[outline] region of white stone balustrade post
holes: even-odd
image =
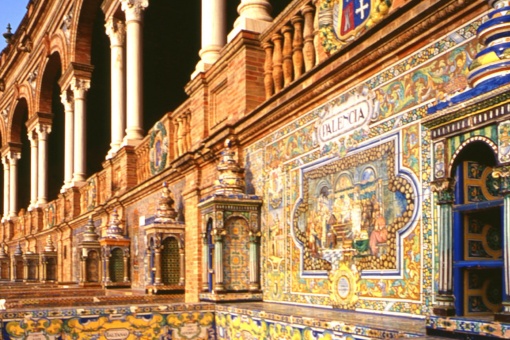
[[[12,150],[8,156],[9,158],[9,179],[10,185],[9,200],[10,216],[13,217],[17,216],[17,209],[18,211],[17,202],[17,195],[18,191],[17,184],[18,176],[17,165],[18,161],[21,157],[21,152],[12,152]]]
[[[37,206],[38,194],[38,136],[36,131],[33,130],[28,133],[28,138],[30,142],[31,150],[31,183],[30,187],[31,191],[31,197],[30,204],[28,210],[30,211]]]
[[[148,0],[122,0],[122,9],[125,13],[126,21],[126,82],[127,108],[126,135],[123,141],[123,145],[138,145],[143,138],[143,77],[143,55],[142,51],[143,45],[143,12],[148,5]]]
[[[90,80],[86,79],[82,79],[74,78],[71,85],[74,96],[74,158],[73,156],[74,164],[72,183],[73,186],[78,186],[82,185],[86,178],[86,101],[86,93],[90,87]]]
[[[238,8],[239,17],[235,21],[233,30],[228,35],[228,42],[232,41],[239,32],[243,30],[261,33],[271,24],[273,19],[271,16],[272,6],[268,0],[242,0]]]
[[[7,156],[3,156],[2,159],[3,168],[4,172],[4,178],[3,176],[4,181],[3,186],[4,184],[3,199],[3,204],[4,202],[3,209],[3,218],[2,220],[4,221],[9,219],[9,200],[10,184],[9,163],[9,159]]]
[[[126,106],[125,83],[124,79],[125,75],[124,45],[125,41],[126,31],[125,23],[117,18],[112,17],[105,23],[106,33],[110,37],[111,60],[111,138],[110,149],[106,157],[108,159],[112,158],[118,150],[122,144],[125,128],[126,130]]]
[[[38,169],[38,193],[37,205],[41,206],[47,203],[47,183],[48,175],[47,171],[48,167],[48,136],[51,131],[51,126],[44,124],[37,124],[36,129],[37,134],[38,138],[38,163],[37,161]]]
[[[192,79],[195,78],[198,73],[206,71],[208,65],[214,64],[220,56],[220,51],[226,43],[226,0],[201,0],[201,49],[199,53],[201,59],[197,65],[195,71],[192,75]]]
[[[65,116],[65,154],[64,177],[64,184],[62,188],[61,192],[64,192],[67,188],[71,187],[73,177],[74,161],[74,100],[72,91],[66,90],[61,94],[61,101],[64,106]]]

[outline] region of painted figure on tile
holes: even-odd
[[[403,130],[403,149],[405,157],[403,157],[403,161],[405,166],[413,170],[417,175],[419,171],[419,129],[418,125],[412,125],[412,126]]]
[[[510,161],[510,122],[506,121],[508,122],[504,122],[500,123],[498,130],[499,132],[499,158],[500,162],[506,162]]]
[[[280,167],[271,170],[269,173],[268,187],[269,203],[272,208],[275,209],[279,208],[283,200],[283,185],[281,177],[282,177],[282,172]]]
[[[379,255],[379,244],[387,242],[388,236],[388,232],[385,219],[382,211],[379,211],[376,218],[375,218],[373,231],[370,233],[369,244],[370,249],[372,253],[372,255],[377,256]]]
[[[283,249],[280,249],[280,244],[279,239],[283,236],[283,232],[280,220],[278,214],[274,214],[271,222],[270,220],[269,235],[269,255],[272,257],[282,257]]]
[[[434,145],[434,174],[435,178],[441,178],[445,176],[445,161],[444,156],[445,158],[444,142],[439,142],[435,144]]]

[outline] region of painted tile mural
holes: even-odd
[[[437,255],[432,252],[435,242],[432,223],[434,211],[428,182],[443,175],[447,165],[443,163],[431,164],[432,152],[445,156],[449,151],[449,145],[439,144],[431,145],[429,132],[420,126],[420,120],[427,115],[427,107],[442,99],[467,89],[467,67],[476,53],[475,34],[480,21],[476,20],[429,45],[311,111],[247,148],[246,153],[247,173],[252,174],[247,183],[250,190],[264,198],[262,225],[264,233],[262,250],[264,300],[330,306],[346,309],[384,310],[388,312],[422,315],[429,314],[437,273],[431,272]],[[506,126],[501,125],[499,134],[504,134]]]
[[[214,320],[214,307],[197,305],[166,305],[162,304],[158,306],[142,306],[102,308],[80,309],[40,310],[36,313],[25,312],[19,313],[2,313],[2,339],[42,339],[63,340],[68,339],[85,340],[94,339],[98,340],[107,339],[136,339],[201,340],[215,339]]]

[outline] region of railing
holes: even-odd
[[[170,118],[171,124],[171,131],[173,131],[172,137],[170,143],[172,149],[171,152],[177,158],[181,156],[190,151],[192,147],[191,142],[191,112],[187,105],[183,105],[177,110],[171,114]]]
[[[274,26],[261,36],[261,43],[265,51],[264,80],[266,98],[269,98],[282,90],[311,69],[316,65],[317,59],[315,47],[316,32],[314,23],[315,19],[316,8],[313,3],[314,1],[307,0],[305,1],[296,1],[294,5],[288,7],[280,16],[276,18]]]
[[[139,144],[135,151],[136,157],[136,161],[137,183],[139,184],[143,182],[148,179],[151,175],[150,166],[150,140],[149,136],[146,136],[140,145]]]

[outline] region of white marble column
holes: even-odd
[[[30,188],[31,196],[30,204],[28,210],[30,211],[37,206],[38,196],[38,136],[36,131],[33,130],[28,133],[28,138],[30,142],[31,150],[31,171],[30,169],[31,177],[31,181]]]
[[[48,175],[47,171],[48,167],[48,136],[51,131],[51,126],[44,124],[37,124],[36,130],[38,137],[38,193],[37,205],[41,206],[47,203],[47,183]]]
[[[74,151],[73,160],[74,162],[72,184],[74,186],[80,186],[86,179],[86,102],[86,93],[90,86],[90,80],[86,79],[82,79],[74,78],[71,85],[74,96]]]
[[[200,72],[204,72],[207,68],[206,65],[211,65],[215,63],[220,56],[220,51],[226,43],[226,0],[201,0],[201,49],[199,53],[201,59],[198,63],[194,72],[191,78],[195,78]]]
[[[143,138],[143,62],[143,12],[148,5],[148,0],[122,0],[122,9],[125,13],[126,21],[126,83],[127,105],[126,109],[127,113],[126,132],[123,142],[124,145],[138,145]]]
[[[3,168],[4,172],[3,183],[4,188],[3,195],[3,216],[2,220],[8,220],[9,218],[9,206],[10,184],[9,162],[9,160],[8,156],[3,156],[2,159]]]
[[[9,178],[10,186],[9,199],[10,217],[16,217],[18,208],[17,207],[17,195],[18,191],[17,184],[18,175],[17,166],[18,161],[22,155],[18,152],[10,152],[9,157]]]
[[[126,31],[124,22],[112,17],[105,23],[106,33],[110,37],[111,60],[111,138],[110,149],[106,157],[108,159],[112,158],[120,147],[122,143],[126,126],[126,105],[125,84],[124,80],[125,74],[124,46]]]
[[[271,16],[272,6],[268,0],[242,0],[238,8],[239,17],[235,21],[233,30],[228,35],[228,42],[232,41],[239,32],[243,30],[261,33],[271,24],[273,19]]]
[[[74,163],[74,100],[72,91],[66,89],[61,95],[61,101],[64,106],[65,116],[65,145],[64,176],[64,183],[61,192],[65,192],[67,188],[71,187],[73,177]]]

